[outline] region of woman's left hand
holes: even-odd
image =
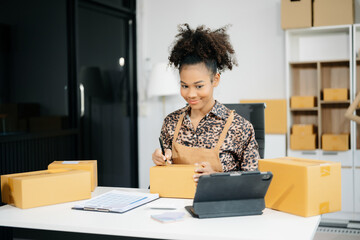
[[[215,171],[214,171],[209,162],[200,162],[202,163],[197,163],[194,165],[198,167],[195,169],[195,173],[198,173],[193,176],[195,182],[197,183],[200,176],[204,175],[208,175],[217,172]]]

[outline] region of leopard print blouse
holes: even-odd
[[[186,116],[183,121],[176,142],[189,147],[193,147],[206,148],[210,149],[215,147],[217,143],[221,133],[230,114],[230,110],[223,105],[216,101],[214,106],[210,112],[200,121],[196,130],[191,123],[189,115],[191,109],[188,105],[168,115],[164,120],[161,132],[161,137],[164,143],[164,148],[168,149],[172,149],[172,143],[176,125],[182,113],[186,112]],[[251,123],[236,113],[234,115],[234,119],[229,129],[224,142],[220,148],[219,156],[224,172],[235,171],[252,171],[257,170],[259,156],[258,145],[255,139],[255,134],[254,129]]]

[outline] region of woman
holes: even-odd
[[[169,57],[169,63],[179,70],[181,87],[180,91],[182,96],[188,105],[170,114],[165,118],[161,132],[161,138],[164,144],[165,156],[160,149],[156,149],[152,156],[153,162],[157,165],[163,165],[167,162],[178,164],[198,164],[199,168],[195,169],[194,179],[197,183],[199,176],[217,172],[240,171],[252,171],[257,169],[259,154],[253,126],[248,121],[215,100],[213,96],[213,91],[220,81],[220,73],[227,69],[231,70],[233,66],[237,64],[234,54],[234,50],[229,41],[229,37],[225,27],[212,31],[204,26],[199,26],[196,30],[192,30],[187,23],[179,26],[179,33],[176,38]]]

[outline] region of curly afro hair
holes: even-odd
[[[227,69],[232,70],[233,65],[238,65],[236,59],[234,50],[229,40],[229,36],[226,32],[228,25],[213,31],[209,28],[206,28],[203,24],[194,30],[190,28],[189,24],[182,24],[177,27],[179,32],[176,36],[169,58],[169,64],[180,70],[183,65],[190,64],[190,65],[204,62],[206,66],[213,74],[220,73]]]

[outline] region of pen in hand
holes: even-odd
[[[161,138],[160,136],[159,139],[160,145],[162,152],[163,156],[165,156],[165,152],[162,139]],[[165,164],[167,162],[166,158],[165,160]]]

